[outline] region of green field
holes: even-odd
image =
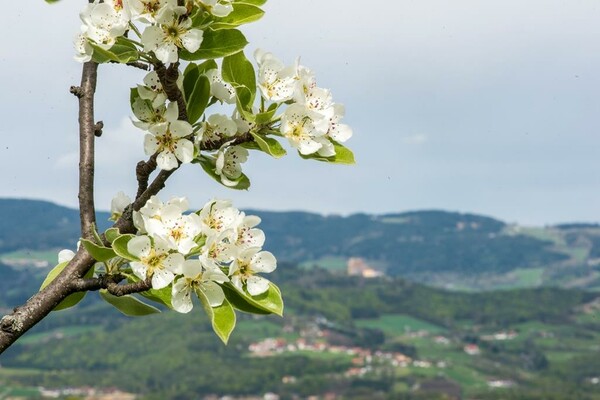
[[[347,271],[347,258],[341,257],[326,257],[316,260],[308,261],[300,263],[299,267],[309,269],[315,266],[328,270],[333,271]]]
[[[400,336],[408,332],[425,331],[432,333],[444,332],[445,328],[438,326],[416,318],[406,315],[398,314],[396,315],[384,315],[375,319],[362,319],[356,321],[356,325],[362,328],[369,328],[380,329],[389,336]]]
[[[27,334],[20,339],[18,343],[25,344],[36,344],[41,343],[55,339],[57,340],[74,337],[85,333],[92,332],[102,327],[85,325],[79,326],[75,326],[71,326],[63,327],[56,329],[40,333]]]

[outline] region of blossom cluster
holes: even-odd
[[[234,11],[230,0],[188,0],[184,6],[179,5],[178,0],[96,0],[87,5],[80,14],[82,24],[80,33],[74,43],[77,51],[76,60],[83,62],[91,60],[94,45],[104,50],[108,50],[128,31],[141,32],[136,24],[145,26],[139,38],[146,52],[153,52],[156,58],[163,63],[172,63],[178,61],[178,55],[179,49],[184,49],[192,53],[198,50],[203,40],[203,30],[193,27],[190,11],[195,8],[218,17],[223,17]]]
[[[231,206],[230,201],[218,200],[209,201],[199,212],[186,213],[190,205],[186,198],[173,198],[165,203],[154,195],[133,217],[138,234],[127,243],[127,250],[135,260],[129,263],[133,274],[142,280],[151,279],[153,289],[161,289],[172,285],[172,307],[183,314],[192,310],[192,294],[204,295],[212,307],[220,306],[225,298],[221,285],[229,282],[241,292],[247,291],[251,296],[261,295],[269,289],[269,281],[258,274],[273,272],[276,267],[276,260],[272,253],[261,250],[265,240],[263,231],[255,227],[261,222],[259,217],[246,214]],[[114,203],[113,215],[122,212],[117,205],[122,201],[117,199]]]
[[[308,68],[299,64],[298,59],[293,66],[286,66],[271,53],[259,49],[254,53],[258,64],[258,86],[264,99],[273,102],[290,104],[282,115],[280,128],[281,134],[287,138],[291,146],[297,149],[303,155],[317,154],[323,157],[331,157],[336,155],[334,142],[341,143],[347,141],[352,135],[352,129],[347,125],[340,122],[345,113],[344,105],[334,103],[330,90],[318,87],[314,73]]]

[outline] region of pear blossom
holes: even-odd
[[[190,136],[193,131],[192,126],[186,121],[178,120],[178,112],[177,103],[170,103],[165,114],[165,121],[151,126],[149,129],[150,134],[146,134],[144,142],[144,150],[147,155],[158,153],[157,164],[160,169],[167,170],[172,170],[178,166],[178,160],[182,163],[190,163],[194,155],[194,146],[192,142],[184,137]]]
[[[156,23],[156,16],[163,7],[177,7],[177,0],[128,0],[129,5],[128,6],[131,18],[145,23],[152,24]]]
[[[236,102],[235,91],[232,85],[222,79],[221,75],[217,69],[211,69],[205,73],[211,84],[210,92],[212,96],[223,102],[230,104],[234,104]]]
[[[199,49],[203,38],[203,30],[192,28],[192,20],[186,17],[182,17],[187,11],[185,7],[174,6],[165,6],[160,10],[156,16],[156,22],[160,25],[155,25],[147,27],[142,34],[141,40],[145,51],[153,51],[158,59],[164,63],[173,63],[178,61],[178,49],[184,49],[193,53]]]
[[[156,227],[153,225],[162,223],[163,214],[167,207],[175,207],[180,214],[182,214],[189,209],[189,203],[186,197],[172,197],[167,203],[163,203],[158,196],[153,195],[138,212],[133,212],[134,220],[134,224],[139,231],[145,233],[152,232],[153,235],[160,227]]]
[[[232,118],[235,123],[236,123],[237,127],[237,133],[240,134],[248,133],[251,130],[256,126],[256,123],[247,121],[247,120],[242,117],[236,109],[233,114]]]
[[[223,146],[225,147],[220,149],[217,155],[215,172],[220,178],[222,183],[226,186],[236,186],[239,180],[242,176],[242,171],[241,164],[247,161],[248,155],[248,150],[240,146]]]
[[[229,271],[230,280],[235,287],[242,291],[245,285],[249,294],[253,296],[259,295],[267,291],[269,287],[269,280],[255,274],[260,273],[268,273],[273,272],[276,268],[276,260],[272,253],[265,251],[260,251],[261,248],[253,247],[241,251],[232,263],[230,264]]]
[[[163,89],[161,82],[156,71],[151,71],[143,78],[144,85],[138,85],[137,87],[140,98],[142,99],[151,101],[153,107],[156,108],[160,106],[165,104],[167,100],[167,96]]]
[[[345,109],[343,105],[339,104],[334,104],[333,108],[334,112],[332,116],[329,121],[329,128],[326,135],[337,142],[344,142],[348,140],[352,136],[353,132],[351,127],[345,124],[341,124],[340,121],[345,113]]]
[[[235,257],[237,253],[237,249],[233,243],[231,243],[232,239],[235,235],[235,233],[231,228],[218,234],[209,234],[202,249],[201,257],[206,260],[217,263],[226,264],[230,263]]]
[[[212,200],[205,204],[199,213],[202,226],[202,230],[207,236],[216,235],[228,230],[235,228],[239,223],[241,215],[238,209],[231,206],[231,202],[227,200]]]
[[[280,131],[287,138],[291,146],[297,149],[303,155],[313,154],[323,147],[328,141],[325,137],[329,128],[329,121],[320,114],[300,104],[293,104],[287,108],[282,117]]]
[[[176,280],[172,288],[172,297],[171,302],[174,310],[183,313],[187,313],[192,310],[193,306],[191,295],[193,291],[199,291],[203,293],[211,307],[217,307],[221,305],[225,299],[223,289],[218,285],[229,281],[228,277],[213,263],[207,261],[202,259],[198,260],[187,260],[183,265],[182,272],[183,276]]]
[[[258,48],[254,54],[258,64],[258,79],[257,84],[261,91],[263,97],[269,101],[282,102],[292,99],[297,90],[297,72],[298,68],[297,64],[292,66],[287,67],[271,53],[266,52]]]
[[[209,117],[207,121],[203,122],[197,133],[196,140],[201,149],[208,147],[220,142],[225,139],[233,137],[237,132],[237,124],[232,119],[225,115],[221,114],[214,114]]]
[[[130,264],[133,271],[136,276],[143,280],[151,276],[152,287],[155,289],[161,289],[167,286],[174,280],[175,276],[182,273],[183,264],[185,260],[183,255],[178,253],[171,253],[168,245],[164,240],[159,237],[154,237],[154,244],[149,236],[144,235],[134,237],[128,242],[127,247],[128,251],[134,256],[139,258],[139,261],[132,261]]]
[[[166,106],[162,104],[155,108],[149,100],[145,100],[138,96],[134,101],[131,107],[134,115],[138,120],[138,121],[133,120],[132,123],[137,127],[143,130],[148,130],[151,126],[165,121]]]
[[[121,217],[125,209],[128,205],[132,203],[131,199],[121,191],[111,200],[111,215],[109,220],[116,221]]]
[[[200,6],[205,9],[211,14],[217,17],[224,17],[228,15],[233,11],[233,7],[230,0],[196,0],[196,3],[199,3]]]
[[[117,37],[122,36],[128,28],[129,21],[125,14],[121,11],[116,9],[114,3],[109,1],[103,3],[97,0],[92,3],[88,3],[79,16],[83,23],[81,29],[82,35],[103,49],[108,49],[114,45]]]
[[[297,81],[296,91],[294,94],[294,100],[299,103],[303,103],[307,94],[314,88],[317,86],[316,79],[314,73],[308,68],[299,64],[297,71],[297,75],[298,83]]]
[[[146,221],[145,225],[148,233],[154,237],[159,236],[166,241],[169,248],[176,250],[184,255],[189,253],[194,248],[198,246],[193,239],[201,233],[201,224],[200,217],[195,214],[183,215],[180,207],[174,204],[170,204],[163,207],[160,214],[160,218],[151,218]]]
[[[58,254],[58,262],[59,264],[71,261],[75,256],[75,252],[69,249],[62,249]]]
[[[239,225],[236,227],[237,233],[237,237],[234,244],[239,249],[245,249],[251,247],[263,247],[265,240],[265,234],[261,229],[255,228],[262,220],[257,216],[251,215],[245,215],[245,213],[241,212]]]
[[[328,119],[333,117],[334,111],[332,96],[330,90],[317,87],[315,87],[308,90],[305,95],[303,101],[299,104],[304,104],[308,109],[314,111],[319,114]]]
[[[87,38],[84,33],[78,34],[73,43],[76,51],[76,55],[74,57],[75,60],[82,63],[90,61],[92,59],[93,49]]]

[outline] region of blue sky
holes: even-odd
[[[187,195],[196,207],[213,197],[231,198],[237,206],[276,210],[301,210],[346,214],[354,212],[380,213],[433,208],[486,214],[512,222],[537,225],[569,221],[600,221],[600,6],[596,1],[516,0],[495,1],[385,0],[354,6],[343,0],[270,0],[265,18],[243,30],[251,42],[248,53],[261,46],[290,63],[297,57],[316,72],[319,85],[332,89],[336,101],[347,105],[346,122],[354,127],[354,138],[346,144],[356,152],[357,166],[335,166],[301,160],[293,153],[278,161],[254,153],[244,168],[254,184],[248,192],[233,192],[222,188],[192,165],[172,178],[163,197]],[[0,197],[43,198],[74,207],[77,202],[77,102],[67,89],[79,80],[80,65],[73,61],[72,39],[78,28],[77,14],[84,1],[66,0],[49,7],[41,0],[5,3],[4,13],[11,16],[1,25],[0,76],[1,98]],[[142,72],[112,65],[102,67],[99,78],[96,116],[105,122],[105,133],[98,141],[97,206],[106,210],[114,193],[120,190],[133,194],[136,184],[132,172],[137,161],[143,158],[142,133],[129,123],[128,88],[143,79]]]

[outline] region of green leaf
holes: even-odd
[[[53,4],[58,2],[60,0],[45,0],[46,3]]]
[[[269,108],[268,110],[262,113],[257,114],[256,117],[255,122],[258,124],[267,124],[271,122],[276,113],[278,104],[277,103],[273,103]]]
[[[226,300],[219,306],[215,307],[211,307],[205,294],[201,290],[197,290],[196,292],[207,314],[211,320],[212,326],[214,331],[225,344],[227,344],[229,338],[236,325],[236,317],[234,309],[230,303]]]
[[[87,292],[78,292],[68,296],[53,309],[53,311],[58,311],[66,309],[73,307],[79,303],[85,296]],[[40,291],[49,285],[64,269],[68,264],[68,262],[64,262],[59,264],[50,271],[43,282],[40,287]],[[85,274],[84,278],[91,278],[94,273],[94,266]]]
[[[215,22],[209,26],[213,29],[230,29],[245,24],[257,21],[264,15],[264,11],[255,5],[244,3],[234,3],[232,12],[226,16],[221,18],[215,18]]]
[[[241,177],[237,181],[235,186],[230,186],[224,185],[221,180],[220,176],[215,173],[216,166],[214,158],[203,155],[192,162],[194,163],[199,163],[206,173],[216,181],[224,186],[228,188],[239,190],[247,190],[250,186],[250,180],[246,175],[242,173]]]
[[[252,107],[253,103],[254,95],[247,87],[243,86],[235,86],[236,96],[236,102],[237,108],[243,118],[250,122],[255,122],[255,116],[252,112]]]
[[[268,0],[234,0],[233,4],[238,3],[249,4],[251,5],[260,6],[264,5],[267,1]]]
[[[286,151],[277,140],[264,136],[255,133],[250,131],[251,134],[261,150],[266,153],[276,158],[280,158],[286,155],[287,153]]]
[[[186,102],[188,102],[191,95],[198,79],[200,75],[197,65],[193,63],[189,63],[184,71],[183,76],[183,91]]]
[[[249,309],[259,309],[265,312],[282,316],[284,307],[283,300],[279,289],[274,283],[269,283],[269,289],[263,294],[256,296],[250,295],[246,290],[241,291],[229,282],[222,286],[234,291],[245,302],[247,303],[252,307],[244,306]],[[225,292],[226,296],[231,295],[238,306],[241,300],[229,292]],[[242,311],[245,311],[243,308],[238,308]],[[252,311],[247,311],[248,312],[254,312]]]
[[[155,307],[149,305],[130,295],[120,296],[115,296],[110,293],[106,289],[100,290],[100,296],[107,302],[115,307],[122,313],[127,316],[142,316],[159,313],[161,311]]]
[[[200,47],[196,52],[192,53],[182,49],[180,53],[180,58],[184,60],[191,61],[203,59],[212,59],[224,57],[241,51],[248,43],[248,42],[244,35],[237,29],[232,29],[230,30],[219,30],[215,31],[209,30],[204,31],[203,41]]]
[[[299,154],[302,158],[315,160],[325,162],[340,164],[352,165],[356,163],[355,162],[354,155],[351,150],[340,144],[336,142],[332,141],[335,149],[336,154],[331,157],[324,157],[317,154],[305,155]]]
[[[211,85],[209,79],[204,75],[198,75],[193,89],[189,96],[189,99],[186,99],[187,103],[187,110],[189,122],[194,123],[202,116],[207,106],[210,99],[210,87]]]
[[[120,235],[118,228],[110,228],[104,232],[105,238],[111,243],[113,243],[115,239],[117,239]]]
[[[131,239],[135,238],[135,235],[129,234],[124,234],[126,235],[121,235],[115,239],[112,243],[112,247],[115,253],[119,256],[125,259],[132,261],[139,261],[139,258],[131,254],[128,250],[127,245]]]
[[[223,284],[222,288],[227,299],[235,309],[248,313],[255,314],[264,315],[268,315],[272,314],[271,312],[255,306],[246,299],[246,296],[242,295],[239,291],[232,287]]]
[[[205,73],[210,70],[214,69],[218,69],[218,66],[215,60],[211,59],[211,60],[204,61],[203,63],[197,65],[197,67],[200,73]]]
[[[138,50],[136,46],[125,38],[119,37],[114,45],[110,49],[106,50],[93,43],[89,42],[94,50],[92,57],[94,62],[103,63],[111,61],[122,63],[126,63],[138,60],[139,56]]]
[[[103,262],[107,261],[117,256],[117,255],[113,249],[108,247],[100,246],[86,239],[80,239],[81,243],[87,251],[96,261]]]
[[[245,95],[240,97],[244,109],[250,111],[256,95],[256,77],[254,68],[251,62],[245,57],[243,50],[230,56],[224,57],[222,65],[222,76],[225,81],[231,83],[234,87],[242,86],[248,89],[250,96]]]

